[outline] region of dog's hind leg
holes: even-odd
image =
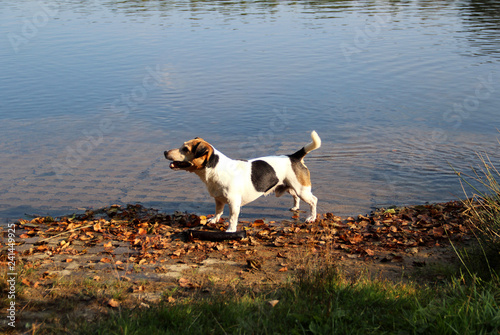
[[[289,188],[287,191],[293,196],[294,202],[294,206],[291,208],[290,209],[291,211],[295,211],[299,210],[300,202],[300,198],[297,194],[293,188]]]
[[[281,196],[286,192],[287,192],[293,196],[294,200],[294,206],[289,209],[292,211],[297,211],[299,208],[300,203],[300,199],[299,197],[293,188],[285,184],[283,185],[279,185],[275,190],[276,197],[280,197]]]
[[[305,222],[310,223],[316,221],[317,212],[316,214],[317,201],[318,199],[312,193],[310,187],[306,187],[308,188],[302,188],[298,196],[305,202],[310,205],[310,214],[305,220]]]

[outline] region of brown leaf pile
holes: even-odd
[[[326,214],[326,220],[322,220],[320,224],[323,233],[320,239],[331,240],[334,247],[346,250],[350,253],[369,256],[374,256],[377,250],[394,251],[400,251],[415,253],[422,247],[433,247],[454,240],[461,240],[465,238],[468,231],[462,202],[456,201],[442,204],[424,205],[396,209],[380,210],[373,213],[369,216],[359,215],[357,219],[351,217],[344,221],[330,214]]]
[[[87,249],[96,246],[102,246],[108,254],[113,254],[116,242],[126,242],[130,248],[136,251],[127,261],[142,264],[158,255],[167,252],[174,258],[180,256],[186,252],[185,248],[180,248],[171,242],[176,238],[179,238],[186,228],[199,225],[203,218],[192,214],[178,213],[173,215],[159,214],[157,210],[148,209],[140,205],[128,205],[124,207],[113,205],[113,206],[93,211],[88,211],[84,214],[54,219],[50,217],[38,217],[30,221],[26,220],[19,220],[16,228],[23,232],[19,236],[21,240],[35,237],[37,240],[32,248],[24,252],[25,256],[41,253],[46,253],[50,255],[59,254],[78,255],[86,253]],[[54,246],[50,241],[59,238],[65,239]],[[111,259],[107,257],[103,257],[100,262],[111,263]],[[79,248],[73,248],[76,244]]]
[[[368,216],[360,215],[356,218],[351,217],[343,219],[330,213],[325,214],[312,224],[301,223],[298,219],[282,221],[278,223],[259,220],[252,222],[241,222],[247,233],[247,238],[238,241],[212,242],[187,239],[184,233],[187,229],[202,225],[212,230],[223,231],[226,227],[224,220],[214,225],[206,225],[207,217],[178,212],[172,215],[167,215],[141,205],[113,206],[70,217],[53,218],[49,217],[38,217],[31,220],[19,220],[16,230],[21,232],[18,239],[21,243],[35,239],[32,247],[21,254],[26,257],[42,253],[51,256],[57,254],[68,255],[65,260],[70,263],[75,257],[86,253],[89,248],[101,245],[107,255],[101,258],[100,262],[120,265],[122,261],[115,261],[114,252],[117,246],[127,245],[135,253],[127,255],[127,262],[142,264],[153,264],[163,257],[178,259],[189,255],[202,257],[207,251],[220,253],[230,259],[232,251],[244,249],[249,250],[258,246],[277,249],[277,257],[282,257],[281,248],[307,247],[314,252],[329,248],[341,250],[351,257],[376,258],[379,250],[401,251],[412,253],[418,252],[419,248],[437,246],[452,240],[462,240],[467,234],[462,202],[455,201],[443,204],[426,205],[376,211]],[[281,271],[288,271],[284,265]],[[58,243],[49,243],[57,239]]]

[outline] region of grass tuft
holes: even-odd
[[[478,242],[473,247],[461,250],[457,252],[470,278],[477,280],[491,280],[500,281],[500,186],[498,181],[500,180],[500,172],[496,169],[491,160],[486,154],[478,154],[479,159],[481,164],[478,168],[472,169],[472,174],[465,174],[455,171],[459,176],[463,186],[468,185],[474,194],[469,196],[464,186],[466,212],[469,218],[468,223]]]

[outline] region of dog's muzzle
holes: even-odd
[[[183,169],[190,168],[192,165],[192,163],[187,161],[176,161],[172,159],[169,155],[169,151],[165,151],[164,154],[165,158],[171,161],[172,161],[169,166],[172,169]]]

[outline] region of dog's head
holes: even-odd
[[[202,139],[197,137],[197,138],[191,140],[183,143],[183,144],[180,148],[169,150],[164,152],[165,158],[172,161],[170,164],[170,168],[176,170],[185,170],[191,172],[205,168],[214,152],[213,147],[207,142]]]

